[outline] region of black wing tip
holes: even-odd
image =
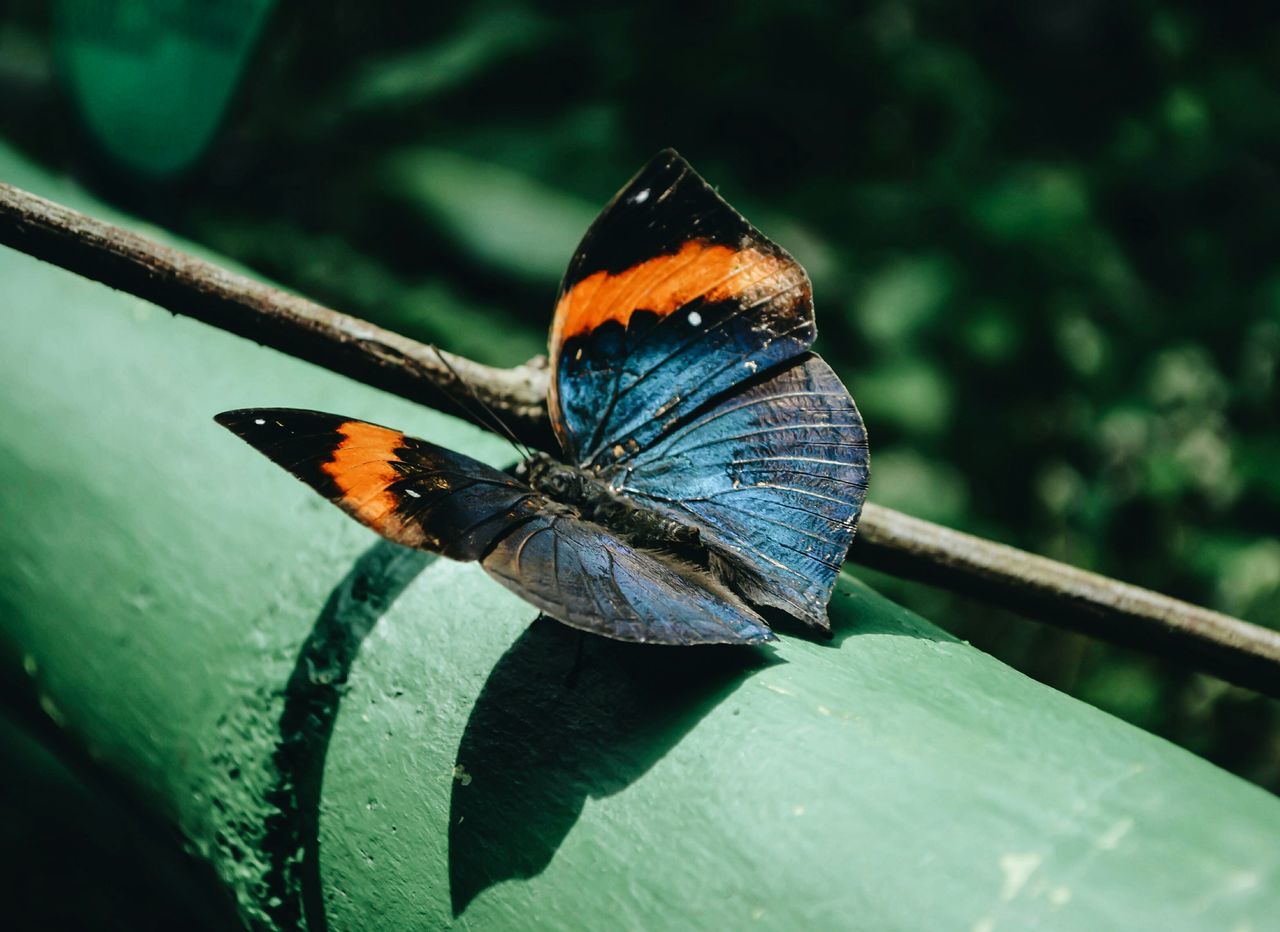
[[[284,416],[288,416],[291,421],[293,415],[298,413],[289,409],[275,408],[242,408],[224,411],[214,415],[213,420],[242,439],[252,443],[254,437],[266,433],[263,429],[269,426],[276,427]]]
[[[266,407],[227,410],[213,416],[214,421],[280,465],[301,460],[305,454],[313,452],[317,455],[334,447],[342,440],[340,427],[353,419],[337,415],[302,409]],[[298,477],[310,482],[314,477],[300,475],[295,469],[285,466]]]
[[[224,411],[213,416],[214,421],[242,439],[249,440],[255,420],[266,420],[266,416],[274,413],[272,409],[244,408]]]
[[[213,416],[214,420],[221,424],[247,417],[284,416],[316,416],[337,417],[317,410],[286,407],[268,406],[264,407],[250,407],[226,410]]]
[[[258,407],[226,410],[213,416],[214,422],[235,432],[250,426],[263,426],[263,423],[276,424],[281,421],[290,424],[305,424],[310,427],[321,423],[335,425],[356,420],[345,416],[307,409],[280,407]]]
[[[220,425],[233,430],[237,427],[250,423],[258,419],[262,420],[279,418],[283,415],[312,414],[319,413],[285,408],[264,407],[260,408],[244,408],[227,410],[214,415],[213,420]]]
[[[656,178],[674,178],[687,174],[694,176],[701,180],[701,177],[686,159],[674,148],[668,147],[661,150],[650,159],[626,187],[631,188],[636,182],[643,181],[647,184],[653,184]]]
[[[679,153],[674,147],[665,147],[658,152],[649,162],[650,165],[658,165],[669,166],[677,164],[688,165],[688,162]]]

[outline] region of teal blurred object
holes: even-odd
[[[61,72],[86,126],[105,154],[130,171],[149,176],[163,177],[178,174],[193,164],[213,141],[275,0],[60,0],[54,5],[54,41]]]

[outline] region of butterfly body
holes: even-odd
[[[637,506],[625,498],[593,471],[563,463],[546,454],[538,454],[516,467],[515,476],[526,479],[533,488],[544,493],[553,501],[573,507],[580,516],[614,530],[642,546],[663,547],[688,554],[696,551],[701,543],[698,527]]]
[[[658,155],[610,203],[586,234],[561,287],[551,330],[549,411],[562,456],[537,455],[506,473],[400,432],[340,416],[286,409],[251,409],[222,413],[216,419],[369,527],[397,542],[480,563],[490,575],[551,616],[571,626],[625,640],[678,644],[757,642],[774,638],[761,612],[781,612],[821,631],[828,631],[825,609],[864,500],[869,466],[865,430],[853,400],[827,364],[808,350],[816,333],[809,280],[797,262],[737,215],[674,151]]]

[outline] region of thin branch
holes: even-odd
[[[1280,696],[1280,632],[1034,554],[957,531],[870,503],[866,504],[849,559],[881,571],[963,593],[1034,619],[1163,656],[1270,695]]]
[[[533,364],[503,370],[437,351],[408,338],[286,292],[6,184],[0,182],[0,243],[142,298],[178,314],[188,316],[421,403],[478,423],[454,372],[474,388],[479,400],[502,415],[524,442],[546,449],[553,443],[545,408],[546,373]]]
[[[383,389],[473,421],[477,418],[460,399],[450,366],[460,374],[487,406],[500,413],[523,442],[546,451],[556,449],[545,407],[547,372],[542,364],[497,370],[451,354],[444,363],[433,348],[251,279],[0,182],[0,242],[81,275]],[[965,534],[868,503],[849,558],[873,568],[961,592],[1042,621],[1164,656],[1264,693],[1280,696],[1280,633],[1256,625],[1010,547]]]

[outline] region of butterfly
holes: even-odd
[[[549,341],[549,414],[562,457],[535,454],[507,472],[390,428],[332,414],[283,408],[241,409],[220,414],[214,419],[386,539],[462,561],[477,561],[493,578],[554,619],[572,627],[626,641],[668,644],[751,643],[775,640],[769,621],[781,614],[830,635],[826,609],[865,499],[869,465],[866,431],[854,401],[832,369],[810,349],[816,334],[811,284],[801,265],[737,214],[674,150],[656,155],[608,204],[584,235],[559,290]]]

